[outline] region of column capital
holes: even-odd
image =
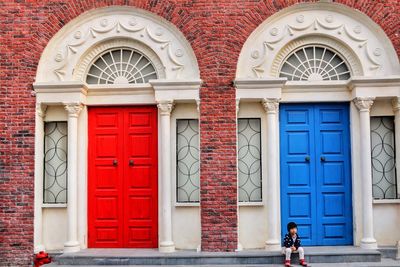
[[[83,105],[80,103],[64,103],[64,107],[67,112],[69,117],[78,117],[79,115],[79,114],[83,108]]]
[[[400,97],[396,97],[392,99],[392,105],[393,111],[398,112],[396,111],[400,111]]]
[[[157,106],[160,111],[160,114],[163,115],[170,115],[173,109],[174,105],[174,104],[173,100],[162,100],[164,101],[159,101],[157,102]]]
[[[353,101],[356,106],[359,110],[360,111],[369,111],[372,106],[375,99],[375,97],[358,97],[353,100]]]
[[[44,118],[46,114],[46,109],[42,103],[38,102],[36,104],[35,111],[36,109],[36,113],[39,117]]]
[[[265,98],[262,100],[262,104],[264,108],[267,113],[277,113],[279,108],[279,99],[277,98]]]

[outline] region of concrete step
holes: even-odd
[[[229,265],[256,265],[277,264],[281,266],[284,258],[282,254],[278,252],[270,252],[262,250],[249,250],[237,252],[209,252],[179,251],[172,253],[161,253],[156,250],[146,249],[86,249],[76,253],[64,254],[55,257],[56,262],[60,265],[142,265],[146,266],[157,265],[173,265],[196,265],[194,266],[203,265]],[[366,250],[356,247],[306,247],[306,260],[311,263],[344,263],[367,262],[381,262],[381,253],[376,250]],[[294,263],[298,262],[298,255],[294,254],[292,259]]]

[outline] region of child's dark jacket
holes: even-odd
[[[301,242],[300,238],[298,234],[296,234],[296,239],[294,242],[290,233],[287,233],[284,238],[283,243],[283,247],[289,248],[293,246],[297,249],[301,246]]]

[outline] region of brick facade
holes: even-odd
[[[188,1],[160,1],[156,0],[122,1],[44,1],[14,0],[0,3],[0,146],[0,217],[1,245],[0,260],[1,264],[20,265],[29,265],[33,249],[34,147],[34,108],[35,98],[32,92],[32,88],[40,55],[53,35],[72,19],[90,9],[110,5],[131,5],[148,10],[170,21],[178,27],[190,42],[197,57],[201,73],[201,78],[204,82],[200,92],[201,100],[201,201],[202,251],[233,251],[237,246],[237,227],[236,134],[235,91],[232,84],[240,51],[247,38],[256,27],[271,15],[282,9],[299,1],[262,1],[246,0],[240,1],[222,0],[212,3],[208,0]],[[400,4],[398,0],[362,1],[338,1],[364,12],[380,25],[392,41],[398,54],[400,54]]]

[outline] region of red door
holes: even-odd
[[[146,248],[157,247],[158,235],[157,210],[157,109],[153,107],[136,107],[132,108],[123,107],[119,108],[89,108],[89,155],[88,218],[88,233],[89,247],[106,248]]]

